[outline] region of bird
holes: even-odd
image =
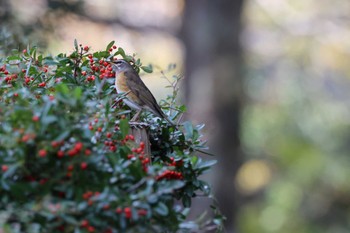
[[[129,106],[132,109],[138,111],[130,121],[135,122],[138,118],[142,110],[147,110],[151,112],[156,116],[166,120],[172,125],[175,125],[162,110],[158,104],[155,98],[151,92],[144,83],[136,71],[130,63],[123,59],[119,59],[112,62],[115,73],[115,86],[118,93],[124,93],[125,97],[123,100],[125,104]]]

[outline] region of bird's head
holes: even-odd
[[[133,69],[131,65],[126,61],[122,59],[118,59],[118,60],[112,62],[114,68],[116,72],[120,72],[125,71],[131,69]]]

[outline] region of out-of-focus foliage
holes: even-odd
[[[247,2],[245,16],[246,29],[243,36],[246,49],[247,73],[246,86],[250,101],[245,109],[242,135],[247,158],[238,175],[236,183],[242,192],[249,197],[249,202],[242,208],[239,220],[241,232],[254,233],[282,232],[286,233],[343,232],[350,232],[350,185],[348,181],[350,176],[349,138],[350,132],[349,90],[350,62],[350,38],[349,19],[350,1],[285,1],[255,0]]]
[[[142,119],[150,125],[150,137],[152,141],[152,156],[144,154],[145,142],[136,143],[133,135],[129,134],[129,109],[120,101],[123,97],[122,93],[117,94],[113,85],[115,75],[110,61],[121,57],[133,63],[136,70],[152,71],[152,66],[143,66],[140,60],[127,54],[112,42],[102,51],[91,52],[91,47],[79,45],[75,41],[75,50],[68,55],[62,53],[56,56],[46,56],[39,54],[35,48],[28,47],[22,51],[14,50],[10,56],[0,58],[0,220],[0,231],[5,233],[56,232],[137,232],[186,231],[210,228],[220,228],[222,219],[216,209],[214,222],[204,218],[191,222],[185,220],[194,197],[210,195],[210,186],[198,177],[210,168],[216,161],[204,161],[193,153],[205,148],[200,133],[202,126],[195,126],[187,121],[177,128],[147,113]],[[172,112],[171,119],[175,121],[185,112],[185,107],[175,105],[174,100],[177,96],[171,96],[162,102],[165,110]],[[177,88],[175,79],[171,86],[177,94]]]

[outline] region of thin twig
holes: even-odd
[[[146,179],[144,178],[142,179],[138,182],[130,187],[130,188],[125,191],[130,192],[131,192],[142,186],[146,181]]]
[[[29,73],[29,70],[31,66],[32,62],[32,58],[30,58],[27,68],[25,76],[28,77]]]

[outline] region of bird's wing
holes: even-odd
[[[126,78],[126,83],[129,88],[133,94],[135,94],[143,105],[147,106],[157,115],[162,118],[166,118],[165,114],[163,112],[157,103],[156,99],[154,97],[150,91],[140,78],[136,71],[132,70],[134,71],[126,71],[124,75],[128,78]]]

